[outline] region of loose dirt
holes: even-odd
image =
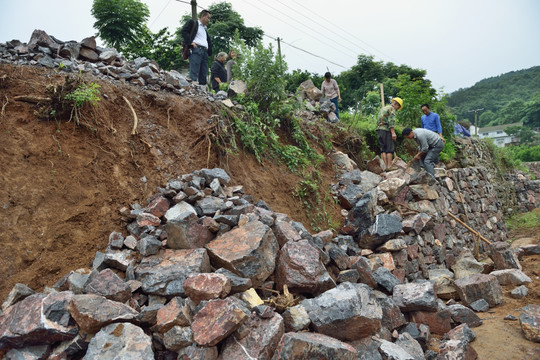
[[[245,193],[264,200],[275,211],[288,214],[311,230],[311,222],[299,201],[292,197],[296,184],[302,179],[280,164],[266,160],[262,166],[249,154],[242,152],[226,155],[207,140],[211,129],[222,109],[220,105],[193,97],[183,97],[164,92],[155,92],[120,83],[114,84],[89,77],[88,81],[98,82],[102,97],[96,106],[84,110],[80,126],[75,126],[74,121],[41,121],[36,115],[43,105],[13,100],[17,96],[29,95],[45,97],[47,87],[63,84],[66,75],[45,69],[0,64],[0,188],[0,302],[5,298],[15,283],[23,283],[37,291],[53,284],[71,270],[90,266],[96,251],[105,250],[111,231],[127,232],[119,210],[136,202],[145,207],[148,198],[157,192],[156,187],[165,185],[168,180],[201,168],[222,167],[229,173],[233,185],[244,185]],[[321,188],[328,188],[335,174],[330,164],[323,164],[320,170],[323,178]],[[133,106],[138,117],[137,135],[131,135],[134,121],[124,95]],[[340,220],[339,206],[328,209],[336,220]]]

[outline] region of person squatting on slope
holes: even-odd
[[[190,77],[192,81],[197,81],[201,85],[207,85],[208,65],[208,58],[212,53],[212,47],[211,40],[206,30],[211,18],[210,12],[206,10],[202,10],[199,17],[199,20],[195,21],[191,18],[182,28],[181,33],[184,43],[189,45],[191,52],[189,57],[190,71]]]
[[[384,163],[385,163],[386,169],[390,168],[392,164],[392,155],[395,149],[395,145],[394,143],[397,138],[394,128],[395,126],[395,121],[396,111],[402,108],[403,102],[401,98],[396,97],[392,99],[391,104],[385,106],[379,111],[377,129],[378,140],[381,148],[381,156]]]
[[[334,104],[336,108],[334,112],[339,121],[339,116],[338,101],[341,102],[341,99],[339,87],[336,81],[331,78],[330,72],[326,72],[324,76],[325,78],[321,85],[321,90],[322,94],[328,98]]]
[[[444,142],[438,135],[438,134],[430,130],[419,128],[413,130],[410,128],[404,128],[402,132],[403,137],[410,139],[414,139],[418,145],[418,153],[413,157],[420,162],[420,166],[424,168],[433,178],[434,176],[434,167],[438,162],[439,153],[444,149]]]
[[[430,130],[435,132],[439,134],[439,136],[444,143],[445,141],[442,134],[442,128],[440,118],[438,114],[431,111],[429,104],[424,104],[420,106],[424,115],[421,116],[421,122],[422,128]]]
[[[219,52],[215,60],[212,65],[211,70],[211,82],[212,88],[215,92],[219,92],[219,85],[222,83],[227,81],[227,72],[224,65],[228,55],[224,52]]]

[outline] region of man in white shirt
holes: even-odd
[[[212,54],[211,45],[211,41],[207,32],[207,26],[211,18],[211,14],[206,10],[201,10],[200,17],[196,23],[192,18],[183,26],[181,33],[184,43],[189,45],[191,52],[189,57],[190,69],[190,76],[191,80],[196,81],[201,85],[206,85],[208,72],[208,57]]]

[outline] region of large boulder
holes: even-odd
[[[358,354],[354,347],[346,343],[329,336],[321,334],[305,332],[296,333],[292,332],[284,335],[281,340],[272,359],[277,360],[310,359],[329,359],[352,360],[358,359]]]
[[[141,262],[135,269],[135,273],[136,279],[142,282],[142,287],[143,291],[149,294],[168,296],[185,296],[185,292],[183,288],[183,283],[188,275],[196,273],[210,272],[210,263],[206,249],[193,249],[191,250],[166,250],[156,255],[143,258]]]
[[[70,301],[73,296],[72,292],[61,292],[47,295],[39,293],[31,295],[9,307],[0,315],[0,349],[11,347],[20,347],[39,344],[51,344],[58,341],[68,340],[73,338],[77,335],[78,329],[73,323],[72,319],[68,311],[68,306]]]
[[[102,328],[91,340],[83,360],[116,359],[120,360],[135,359],[154,359],[154,354],[152,348],[152,340],[150,336],[144,333],[143,329],[130,323],[118,323],[108,325]]]
[[[278,243],[271,229],[266,225],[259,221],[253,221],[242,226],[223,234],[206,245],[213,265],[217,268],[222,267],[231,271],[238,275],[252,279],[254,285],[257,286],[261,284],[274,272],[275,266],[275,261],[278,249]]]
[[[382,310],[377,301],[372,291],[368,286],[364,284],[342,283],[335,288],[327,291],[315,298],[305,300],[301,303],[306,310],[311,320],[313,327],[317,332],[331,336],[341,340],[348,341],[357,340],[367,336],[375,334],[381,328],[382,314]]]
[[[503,299],[501,286],[495,276],[486,274],[476,274],[456,280],[455,283],[456,289],[460,298],[466,306],[478,300],[483,299],[488,302],[489,306],[492,307],[496,305],[501,304]]]
[[[278,289],[282,289],[285,284],[291,292],[306,293],[315,293],[322,292],[334,286],[334,283],[320,259],[319,250],[312,246],[308,240],[302,240],[295,242],[289,242],[285,244],[279,252],[275,277]]]

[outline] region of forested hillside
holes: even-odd
[[[540,127],[540,65],[531,68],[512,72],[489,78],[480,81],[470,88],[460,89],[449,95],[448,103],[460,121],[467,119],[472,123],[474,119],[474,113],[469,111],[477,109],[484,109],[479,114],[479,123],[481,127],[486,126],[499,125],[523,121],[524,126],[531,128]]]

